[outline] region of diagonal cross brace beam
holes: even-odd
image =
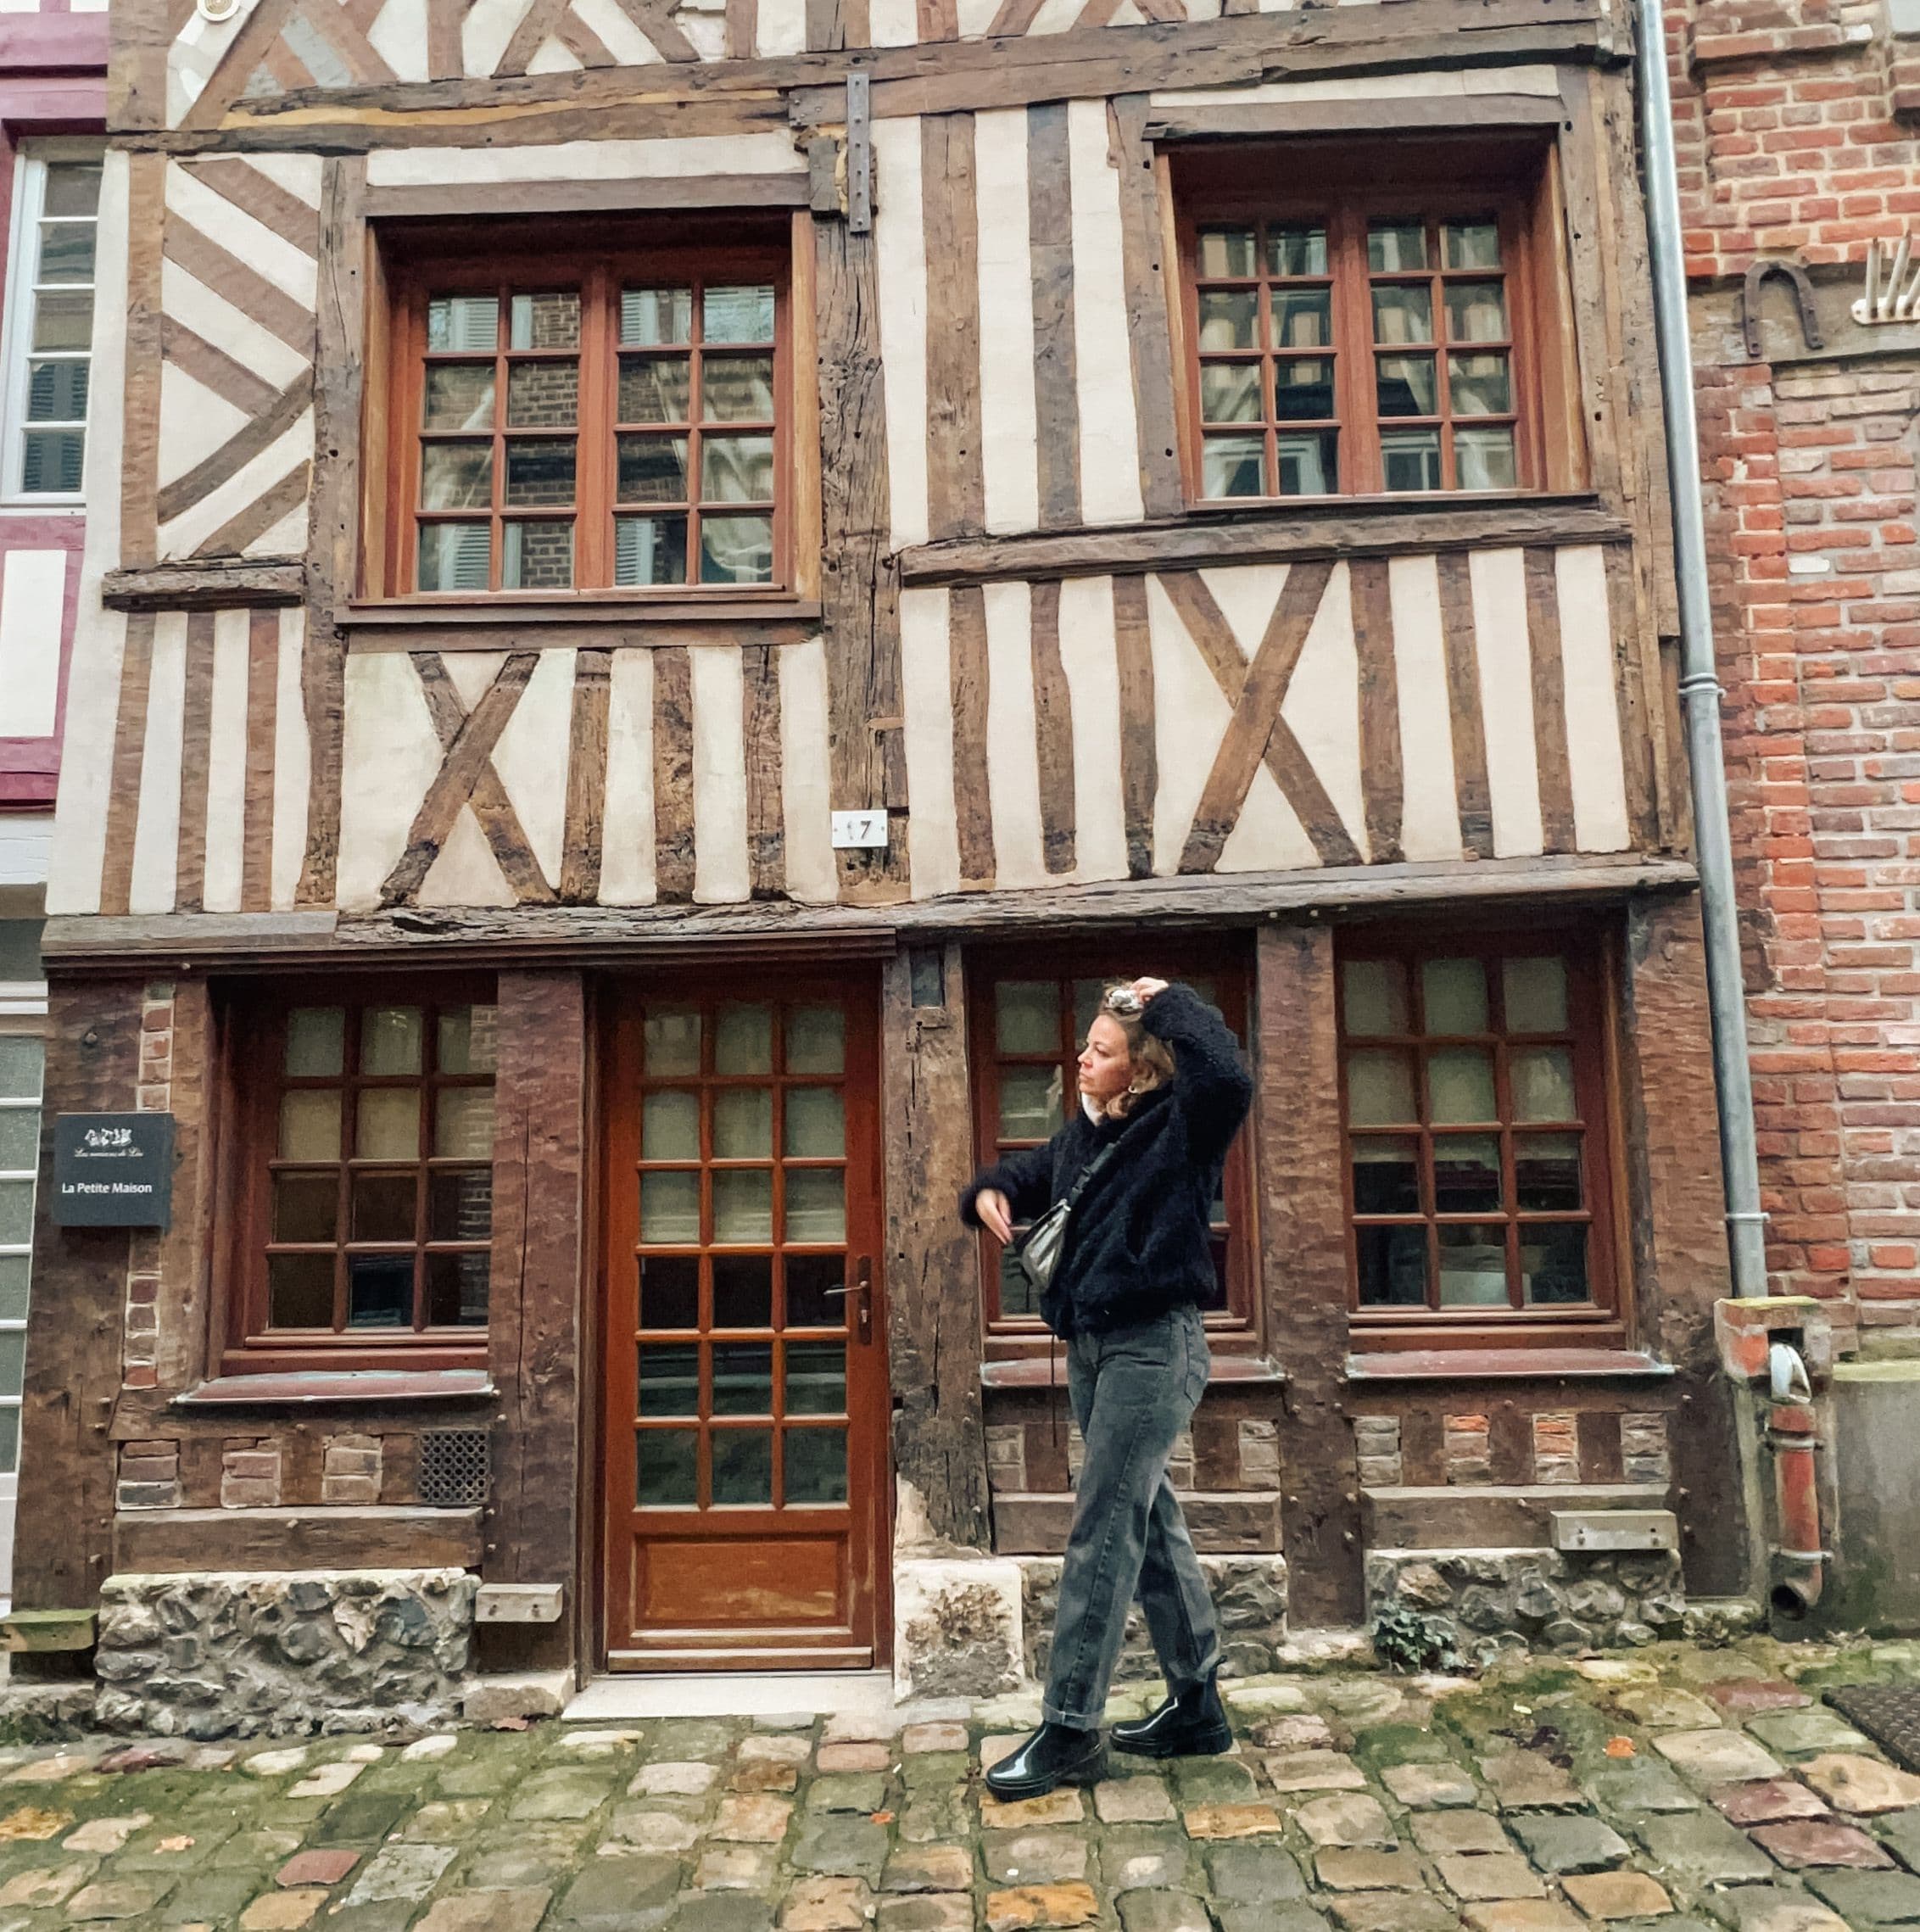
[[[492,754],[539,660],[536,651],[511,653],[471,712],[466,710],[438,652],[410,653],[444,754],[443,763],[414,818],[405,851],[382,885],[382,903],[388,906],[413,900],[449,835],[460,810],[469,806],[518,902],[548,904],[557,902],[492,762]]]

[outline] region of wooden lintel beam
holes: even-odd
[[[101,598],[106,607],[131,611],[193,610],[298,605],[303,601],[307,586],[307,566],[303,562],[212,561],[206,563],[181,562],[106,572]]]
[[[1430,98],[1388,97],[1365,99],[1190,107],[1149,114],[1143,128],[1148,142],[1186,143],[1272,136],[1424,130],[1482,132],[1490,129],[1556,125],[1566,113],[1558,95],[1486,93]]]
[[[806,173],[792,172],[771,175],[645,177],[606,180],[494,181],[369,187],[366,213],[371,218],[405,217],[448,219],[496,215],[642,211],[661,209],[773,208],[796,209],[808,205],[809,181]]]

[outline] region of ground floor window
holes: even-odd
[[[241,1289],[237,1338],[247,1346],[335,1351],[427,1345],[482,1353],[490,1276],[494,1116],[495,1011],[488,992],[401,992],[366,998],[297,997],[244,1012],[236,1030],[235,1081],[247,1130],[239,1142],[250,1168],[237,1270]]]
[[[1186,983],[1218,1008],[1246,1050],[1248,1043],[1247,975],[1244,964],[1225,953],[1159,952],[1146,964],[1112,949],[1048,954],[1028,949],[1015,956],[980,956],[968,963],[976,1152],[982,1164],[1051,1139],[1077,1099],[1075,1064],[1107,986],[1147,973]],[[1211,1219],[1215,1287],[1206,1306],[1210,1330],[1253,1336],[1255,1304],[1249,1135],[1242,1130],[1230,1152]],[[1001,1244],[983,1232],[983,1305],[990,1340],[1016,1354],[1021,1342],[1044,1339],[1037,1298]]]
[[[0,1031],[0,1479],[10,1481],[17,1467],[26,1322],[31,1267],[35,1200],[41,1132],[43,1042],[36,1034]]]
[[[1605,985],[1599,945],[1570,938],[1515,941],[1428,937],[1399,942],[1357,937],[1341,950],[1339,1002],[1346,1178],[1356,1327],[1457,1323],[1588,1321],[1611,1315],[1617,1305],[1610,1238]]]

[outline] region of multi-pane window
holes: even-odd
[[[1488,170],[1485,191],[1451,180],[1444,195],[1377,186],[1319,198],[1259,198],[1247,185],[1264,166],[1249,159],[1236,178],[1217,151],[1175,170],[1175,192],[1181,197],[1192,496],[1206,503],[1339,494],[1508,491],[1543,487],[1571,461],[1549,446],[1551,410],[1537,371],[1559,352],[1531,319],[1556,310],[1536,304],[1535,190],[1521,191],[1512,171]],[[1291,166],[1282,179],[1313,179],[1313,166]],[[1404,178],[1425,178],[1410,161]]]
[[[1605,1081],[1599,1037],[1599,996],[1590,963],[1581,955],[1519,945],[1346,953],[1340,971],[1341,1050],[1357,1309],[1363,1318],[1530,1313],[1592,1315],[1614,1303],[1606,1242]]]
[[[30,1035],[0,1033],[0,1479],[11,1476],[17,1469],[36,1174],[39,1158],[43,1049],[41,1039]]]
[[[278,1013],[260,1041],[273,1084],[273,1112],[259,1124],[268,1141],[257,1239],[264,1265],[252,1326],[282,1343],[338,1339],[376,1344],[472,1334],[487,1323],[492,1220],[495,1008],[470,1001],[296,1005]]]
[[[718,273],[691,260],[658,257],[538,276],[423,276],[401,304],[414,347],[399,406],[414,431],[405,442],[396,589],[432,594],[764,587],[784,581],[784,271],[777,259],[733,254]]]
[[[8,444],[4,461],[4,488],[12,496],[77,498],[81,492],[94,299],[96,233],[101,166],[98,153],[62,143],[25,154],[20,174],[8,312]]]
[[[1063,1125],[1065,1108],[1079,1105],[1076,1063],[1108,985],[1134,974],[1119,968],[1104,974],[1074,968],[1041,977],[1031,962],[991,970],[978,986],[975,1053],[976,1134],[982,1164],[1047,1142]],[[1244,1133],[1234,1141],[1210,1219],[1215,1284],[1206,1310],[1231,1321],[1250,1319],[1252,1266],[1247,1247],[1250,1226],[1247,1141]],[[1039,1298],[1005,1249],[985,1237],[996,1264],[987,1273],[985,1297],[988,1325],[1014,1333],[1040,1327]],[[1173,973],[1218,1008],[1244,1044],[1246,999],[1240,977],[1230,970]]]

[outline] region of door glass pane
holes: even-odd
[[[405,1007],[368,1009],[362,1017],[360,1047],[361,1073],[374,1075],[416,1075],[422,1070],[423,1018],[420,1008]]]
[[[700,1240],[700,1178],[697,1174],[681,1172],[650,1172],[641,1175],[641,1241],[654,1243],[694,1244]]]
[[[1506,415],[1512,408],[1508,358],[1504,352],[1474,355],[1455,354],[1448,358],[1451,403],[1454,414],[1459,417]]]
[[[1108,982],[1102,979],[1081,979],[1074,981],[1073,990],[1074,1028],[1074,1041],[1076,1050],[1084,1047],[1093,1020],[1097,1018],[1103,1003]]]
[[[786,1175],[785,1239],[790,1242],[835,1242],[846,1240],[845,1177],[841,1169],[790,1170]]]
[[[280,1120],[279,1151],[281,1159],[305,1161],[332,1161],[340,1158],[341,1094],[336,1090],[293,1092],[282,1096]]]
[[[1412,1064],[1408,1054],[1376,1050],[1358,1050],[1347,1054],[1349,1121],[1355,1125],[1409,1125],[1416,1120]]]
[[[1325,494],[1336,488],[1337,435],[1331,432],[1315,433],[1281,432],[1275,438],[1278,493],[1282,496]]]
[[[0,1244],[25,1245],[32,1240],[33,1181],[0,1181]]]
[[[687,518],[684,516],[657,517],[621,517],[616,519],[615,582],[622,586],[685,583],[686,578]]]
[[[622,356],[620,367],[618,413],[622,423],[682,424],[689,422],[691,392],[690,360],[684,356]],[[679,442],[684,472],[685,443]],[[622,438],[622,452],[625,454],[628,439]]]
[[[773,417],[773,360],[770,355],[709,357],[703,366],[704,415],[709,419],[728,422],[771,422]]]
[[[735,1343],[713,1344],[712,1410],[714,1415],[771,1415],[773,1387],[772,1343]]]
[[[355,1155],[361,1160],[410,1161],[419,1158],[421,1096],[417,1088],[362,1090],[358,1096]]]
[[[485,509],[492,500],[493,455],[490,442],[426,442],[421,447],[421,508],[430,511]]]
[[[284,1071],[289,1077],[337,1077],[343,1069],[343,1010],[338,1008],[294,1008],[287,1015],[284,1055]]]
[[[1571,1050],[1556,1047],[1515,1048],[1509,1058],[1515,1120],[1521,1121],[1566,1121],[1578,1119]]]
[[[507,420],[509,426],[531,427],[572,427],[576,424],[578,410],[578,365],[570,360],[522,363],[510,369]]]
[[[410,1254],[402,1255],[349,1255],[348,1259],[349,1300],[347,1322],[349,1328],[399,1328],[410,1326],[413,1318],[415,1258]]]
[[[846,1152],[843,1097],[838,1088],[790,1088],[784,1097],[784,1153],[790,1159],[839,1159]]]
[[[1447,222],[1443,227],[1445,266],[1450,270],[1498,267],[1500,259],[1499,227],[1493,221]]]
[[[773,1259],[771,1256],[717,1255],[712,1262],[713,1308],[712,1324],[716,1328],[767,1327],[772,1325]]]
[[[484,1250],[459,1254],[433,1254],[427,1257],[427,1321],[433,1326],[483,1327],[487,1321],[490,1279],[490,1257]]]
[[[489,1169],[467,1171],[436,1172],[429,1177],[429,1240],[476,1242],[490,1238],[493,1176]]]
[[[691,1092],[663,1091],[647,1093],[643,1104],[642,1155],[646,1159],[697,1160],[700,1155],[700,1096]]]
[[[699,1261],[696,1256],[642,1256],[639,1264],[639,1326],[649,1329],[694,1330],[699,1326]]]
[[[1275,415],[1280,420],[1321,420],[1336,415],[1333,395],[1333,362],[1326,358],[1288,357],[1275,364]]]
[[[1588,1280],[1587,1248],[1588,1226],[1576,1222],[1522,1226],[1520,1242],[1522,1283],[1527,1302],[1534,1306],[1587,1302],[1591,1299]]]
[[[1420,1212],[1417,1143],[1411,1139],[1380,1137],[1356,1138],[1352,1149],[1353,1209],[1360,1214],[1409,1214]]]
[[[801,1006],[790,1008],[786,1016],[785,1070],[790,1074],[838,1075],[844,1070],[845,1014],[839,1006]]]
[[[636,1432],[636,1497],[640,1507],[692,1507],[697,1504],[697,1431],[673,1429],[661,1430],[648,1429]]]
[[[773,1494],[773,1430],[715,1429],[709,1437],[712,1463],[712,1501],[714,1505],[770,1505]]]
[[[1359,1300],[1364,1306],[1422,1306],[1426,1301],[1426,1237],[1425,1226],[1359,1226],[1355,1231],[1359,1266]]]
[[[1060,1102],[1063,1077],[1058,1067],[1005,1066],[1000,1069],[998,1134],[1002,1139],[1049,1139],[1060,1124]]]
[[[1030,1277],[1016,1265],[1012,1248],[1001,1250],[999,1266],[1000,1311],[1003,1317],[1030,1316],[1039,1313],[1039,1298]]]
[[[700,582],[708,584],[724,583],[753,584],[771,582],[773,572],[773,528],[771,518],[763,515],[719,515],[709,512],[703,518],[700,529]]]
[[[27,1313],[31,1275],[31,1257],[24,1254],[0,1255],[0,1319],[24,1320]]]
[[[843,1504],[847,1499],[846,1433],[844,1429],[810,1428],[784,1431],[784,1501],[790,1505]]]
[[[772,1070],[772,1008],[762,1004],[723,1007],[718,1016],[716,1029],[714,1069],[717,1075],[766,1075]]]
[[[1568,1004],[1565,962],[1556,958],[1510,958],[1503,963],[1505,1027],[1510,1033],[1556,1033],[1568,1030]]]
[[[20,1410],[9,1408],[0,1410],[0,1472],[14,1473],[18,1468],[20,1421]]]
[[[451,1075],[493,1074],[496,1069],[497,1053],[496,1039],[497,1008],[491,1005],[457,1006],[442,1010],[438,1021],[438,1065],[441,1073]]]
[[[1485,1034],[1489,1029],[1486,969],[1477,958],[1428,960],[1422,966],[1422,993],[1425,1013],[1425,1031],[1429,1035]]]
[[[1452,1047],[1434,1050],[1427,1062],[1430,1117],[1435,1123],[1489,1122],[1498,1120],[1492,1053],[1484,1048]]]
[[[1432,1142],[1436,1211],[1443,1214],[1470,1213],[1498,1214],[1503,1209],[1499,1140],[1497,1135],[1437,1135]]]
[[[497,348],[499,302],[494,296],[449,296],[430,300],[427,311],[427,348],[430,352],[453,351],[493,351]]]
[[[618,440],[618,467],[617,500],[621,505],[659,504],[678,505],[689,501],[688,478],[689,440],[684,437],[622,436]]]
[[[0,1395],[18,1398],[22,1392],[25,1337],[23,1332],[0,1332]]]
[[[770,1242],[773,1237],[772,1175],[766,1170],[718,1170],[712,1176],[715,1242],[733,1244]]]
[[[25,1172],[34,1170],[38,1165],[39,1113],[33,1108],[0,1109],[0,1171]]]
[[[845,1411],[846,1395],[846,1348],[844,1343],[798,1342],[785,1344],[784,1401],[788,1415],[837,1415]]]
[[[703,502],[765,503],[773,496],[773,447],[772,437],[760,434],[723,435],[711,433],[703,438],[701,448],[701,494]]]
[[[1582,1207],[1581,1137],[1577,1135],[1532,1135],[1515,1136],[1514,1153],[1518,1208],[1523,1212],[1578,1211]]]
[[[645,1343],[638,1349],[639,1413],[645,1416],[696,1415],[699,1412],[699,1351],[695,1345]]]
[[[578,293],[561,293],[515,295],[511,298],[510,347],[516,350],[561,349],[578,347],[580,337],[580,299]]]
[[[1403,1035],[1411,1030],[1405,969],[1398,961],[1348,961],[1342,969],[1342,1024],[1348,1036]]]
[[[787,1328],[812,1327],[844,1328],[845,1297],[829,1292],[844,1287],[847,1269],[842,1255],[789,1255],[783,1262],[785,1286],[785,1325]]]
[[[1504,1230],[1501,1225],[1443,1224],[1438,1230],[1440,1302],[1442,1306],[1507,1306],[1509,1298],[1506,1282]]]
[[[645,1069],[649,1078],[683,1077],[700,1073],[701,1017],[697,1010],[655,1008],[649,1011],[645,1020]]]
[[[440,1090],[436,1100],[434,1154],[438,1157],[488,1160],[492,1156],[494,1131],[495,1097],[491,1087]]]
[[[40,1040],[18,1036],[0,1036],[0,1097],[17,1099],[37,1099],[42,1091],[43,1049]]]
[[[502,589],[565,588],[572,582],[572,528],[571,522],[545,521],[509,523],[505,527],[502,570]]]
[[[334,1257],[330,1254],[276,1254],[268,1258],[269,1326],[276,1328],[331,1328],[333,1318],[334,1284]]]
[[[720,1090],[714,1097],[714,1158],[717,1159],[767,1159],[773,1154],[773,1092],[769,1088]]]
[[[1002,981],[995,986],[996,1039],[1000,1052],[1008,1054],[1055,1054],[1060,1050],[1059,986],[1053,980]]]
[[[412,1242],[416,1233],[416,1181],[414,1174],[355,1173],[352,1181],[351,1239],[357,1242]]]
[[[488,589],[491,562],[491,526],[484,522],[457,522],[421,525],[419,532],[418,588],[424,592]]]

